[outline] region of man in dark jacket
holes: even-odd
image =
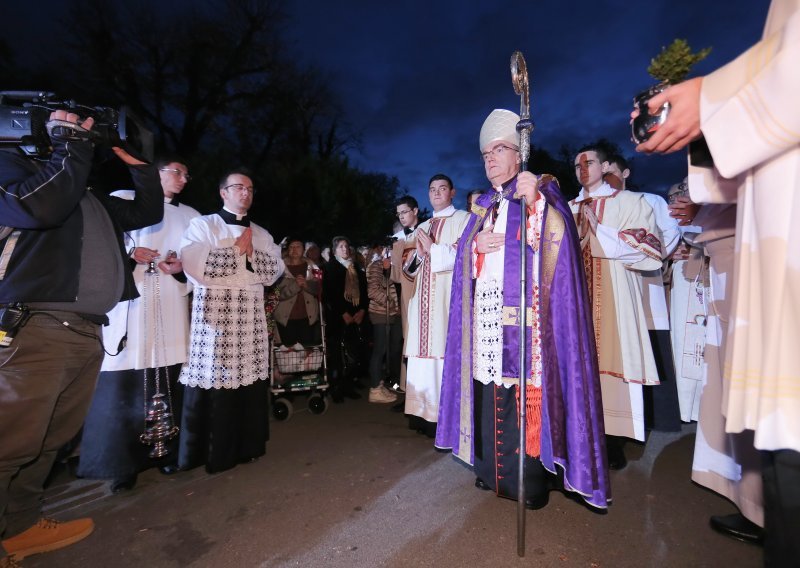
[[[0,533],[4,538],[0,552],[0,566],[14,559],[67,546],[87,536],[93,529],[91,518],[64,522],[40,518],[40,496],[58,449],[76,435],[87,412],[102,359],[100,325],[107,322],[105,314],[118,302],[136,296],[121,233],[160,222],[163,212],[163,200],[157,171],[117,147],[113,152],[129,166],[137,195],[132,202],[93,192],[86,185],[93,161],[93,145],[89,140],[51,135],[52,156],[46,161],[32,160],[15,148],[0,150],[0,297]],[[79,126],[77,115],[58,109],[49,118],[74,131],[90,130],[94,120],[88,118]]]

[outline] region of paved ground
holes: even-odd
[[[646,446],[628,445],[630,464],[625,470],[611,473],[614,502],[607,514],[599,514],[555,492],[545,510],[526,513],[526,557],[517,557],[515,503],[474,488],[474,475],[447,454],[434,451],[430,440],[409,430],[403,415],[361,400],[333,406],[321,417],[300,409],[288,422],[274,423],[265,458],[222,474],[207,475],[202,468],[168,477],[151,470],[142,475],[134,491],[112,496],[105,482],[59,478],[48,491],[46,507],[51,515],[64,519],[91,515],[98,526],[91,537],[62,551],[26,558],[23,567],[292,567],[502,567],[535,566],[634,567],[761,566],[761,549],[715,534],[708,526],[709,515],[734,512],[732,504],[690,483],[690,467],[694,436],[692,427],[677,435],[653,435]]]

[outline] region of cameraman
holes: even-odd
[[[4,538],[0,552],[0,566],[9,566],[28,555],[54,550],[82,539],[94,530],[91,518],[64,522],[40,518],[40,500],[44,484],[58,449],[73,438],[84,421],[103,357],[99,326],[107,321],[105,314],[119,301],[135,297],[136,293],[121,233],[160,222],[163,212],[163,198],[156,168],[135,159],[119,147],[113,152],[128,165],[135,187],[135,200],[129,201],[86,190],[93,159],[93,143],[85,139],[51,137],[52,156],[45,162],[29,158],[16,148],[0,149],[0,293],[0,328],[5,334],[0,345],[0,534]],[[69,129],[90,130],[94,121],[89,117],[79,126],[78,115],[59,109],[49,116]]]

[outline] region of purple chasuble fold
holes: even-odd
[[[570,211],[553,177],[540,175],[539,190],[546,202],[538,267],[540,291],[539,305],[542,361],[542,402],[541,461],[547,469],[554,472],[556,463],[563,469],[565,489],[579,493],[590,505],[605,508],[610,500],[610,487],[607,466],[600,386],[592,320],[576,228]],[[472,258],[472,243],[491,213],[494,189],[479,195],[475,202],[481,215],[472,214],[459,241],[454,271],[436,441],[436,447],[452,449],[457,458],[470,464],[474,461],[474,433],[472,359],[473,302],[474,288]],[[519,306],[520,291],[518,235],[522,234],[518,200],[510,199],[506,236],[503,306]],[[517,326],[504,326],[503,376],[517,376],[519,361],[519,331]],[[532,282],[532,251],[528,246],[528,282]],[[507,187],[513,195],[516,184],[516,177]],[[527,290],[527,305],[531,306],[531,291]],[[529,336],[524,344],[530,350],[531,341]]]

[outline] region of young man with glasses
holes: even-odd
[[[158,466],[165,475],[177,471],[177,437],[171,441],[169,454],[162,459],[148,458],[149,447],[139,442],[145,418],[144,411],[156,391],[155,376],[163,380],[159,386],[162,393],[170,393],[169,408],[175,424],[179,426],[183,387],[178,382],[181,365],[187,362],[191,287],[183,271],[181,259],[177,254],[183,234],[192,219],[201,216],[196,210],[178,201],[190,177],[183,159],[171,155],[156,161],[164,197],[164,215],[161,223],[126,233],[126,246],[130,253],[133,275],[139,297],[116,305],[108,314],[109,324],[103,328],[103,340],[109,351],[127,338],[120,353],[116,357],[106,354],[82,436],[78,475],[93,479],[112,479],[111,492],[133,489],[139,472]],[[111,194],[124,199],[134,199],[134,191],[124,190]]]
[[[180,381],[185,385],[179,465],[182,470],[204,464],[209,473],[230,469],[238,463],[253,461],[265,453],[265,444],[268,439],[268,350],[266,321],[264,307],[264,286],[273,284],[284,272],[281,250],[269,232],[252,222],[248,215],[255,191],[252,179],[242,171],[233,171],[222,179],[219,186],[224,207],[217,213],[193,219],[181,242],[180,253],[185,271],[194,288],[189,357],[181,372]]]
[[[409,255],[415,249],[414,238],[414,233],[419,223],[418,216],[419,211],[417,199],[410,195],[405,195],[398,200],[396,204],[397,219],[402,227],[393,237],[394,241],[391,253],[391,281],[400,284],[401,316],[403,339],[407,338],[408,316],[408,304],[414,292],[414,279],[404,274],[402,268]],[[402,356],[400,379],[399,385],[394,385],[394,390],[401,394],[405,392],[407,377],[406,359]]]
[[[403,240],[410,235],[419,223],[418,216],[419,210],[417,200],[413,197],[409,195],[405,195],[399,199],[396,205],[396,215],[399,222],[402,226],[402,229],[392,236],[399,240]]]

